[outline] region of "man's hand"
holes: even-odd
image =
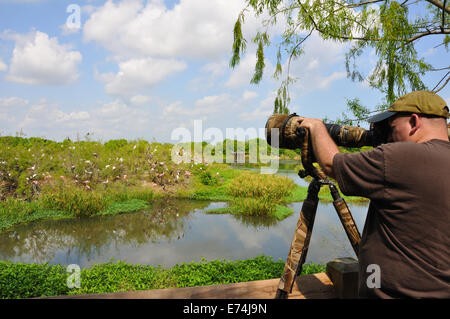
[[[316,129],[321,126],[323,126],[325,127],[322,120],[321,119],[307,118],[301,117],[298,120],[299,125],[300,123],[300,127],[303,127],[308,129],[311,134],[313,134]]]
[[[312,145],[316,159],[326,175],[334,178],[333,167],[333,159],[335,154],[339,153],[339,150],[337,146],[330,136],[322,120],[320,119],[308,118],[300,117],[298,120],[299,126],[308,129]]]

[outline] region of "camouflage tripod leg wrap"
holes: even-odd
[[[359,232],[349,209],[344,200],[340,195],[334,184],[329,181],[326,175],[320,168],[316,167],[312,164],[315,161],[309,138],[309,131],[305,129],[298,132],[302,138],[301,147],[301,157],[304,170],[299,172],[299,176],[303,178],[309,176],[315,177],[308,187],[308,195],[302,206],[300,216],[284,269],[283,273],[281,277],[275,298],[280,299],[287,298],[288,293],[291,293],[296,276],[300,275],[308,250],[319,199],[318,194],[321,186],[325,184],[329,185],[334,201],[333,203],[357,257],[359,248],[360,236]]]
[[[359,245],[361,238],[361,236],[351,213],[344,199],[340,195],[335,185],[331,183],[329,185],[332,196],[334,200],[333,204],[339,217],[344,228],[348,238],[351,244],[357,257],[359,254]]]
[[[275,298],[278,299],[282,299],[287,298],[287,294],[291,293],[295,278],[295,277],[301,273],[303,264],[304,264],[309,246],[311,236],[318,204],[318,194],[321,185],[314,179],[310,184],[308,190],[308,196],[303,203],[300,215],[288,255]]]

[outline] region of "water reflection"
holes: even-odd
[[[5,260],[16,260],[41,263],[59,261],[63,263],[84,257],[88,260],[104,254],[105,247],[111,250],[120,251],[124,246],[137,247],[143,244],[165,241],[169,243],[180,238],[184,237],[185,223],[189,221],[189,215],[197,209],[205,208],[210,203],[202,201],[176,200],[164,200],[153,204],[148,210],[136,213],[110,216],[64,220],[50,220],[32,223],[16,227],[12,230],[0,234],[0,259]]]
[[[125,261],[131,263],[170,266],[183,262],[198,261],[204,258],[211,260],[223,258],[233,260],[251,258],[263,254],[284,260],[287,255],[301,207],[301,203],[293,203],[289,206],[296,212],[281,222],[258,217],[240,217],[227,214],[221,215],[204,213],[210,209],[224,207],[227,203],[213,203],[183,200],[173,200],[168,202],[158,203],[151,210],[130,214],[84,219],[53,221],[44,221],[18,227],[11,231],[0,234],[0,259],[13,261],[60,264],[66,265],[74,263],[84,268],[96,263],[108,262],[112,259]],[[350,255],[351,248],[332,204],[320,203],[312,236],[307,262],[326,262],[335,257]],[[365,216],[366,207],[349,206],[361,231]]]

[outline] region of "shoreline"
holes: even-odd
[[[181,199],[219,201],[227,201],[230,207],[214,212],[250,215],[269,215],[280,221],[293,213],[286,204],[305,200],[307,193],[307,187],[294,185],[292,179],[275,174],[267,175],[234,167],[230,164],[209,163],[185,163],[175,164],[170,159],[172,145],[142,141],[111,140],[105,143],[86,141],[73,142],[69,140],[60,143],[37,138],[1,137],[0,142],[0,216],[0,233],[17,225],[34,221],[49,219],[60,219],[122,214],[143,210],[156,201],[167,199]],[[325,186],[319,193],[320,200],[333,201]],[[342,196],[349,202],[367,201],[365,199]],[[295,163],[295,152],[291,151],[294,157],[287,159]],[[261,164],[250,164],[257,167]],[[300,161],[296,166],[301,167]]]

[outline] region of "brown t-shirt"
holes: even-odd
[[[346,195],[363,196],[371,200],[361,240],[359,254],[360,271],[359,280],[359,297],[404,298],[408,297],[419,298],[450,298],[450,142],[435,139],[424,143],[400,142],[385,144],[368,151],[352,154],[336,154],[333,160],[333,170],[341,190]],[[379,282],[376,272],[379,265]]]

